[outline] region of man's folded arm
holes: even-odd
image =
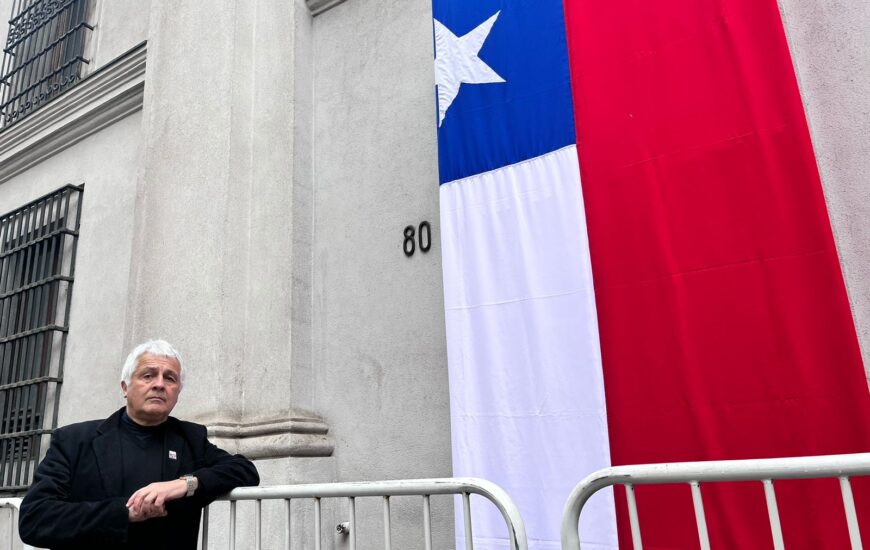
[[[205,443],[203,454],[205,466],[190,473],[198,479],[198,487],[192,499],[196,503],[201,506],[206,506],[218,497],[237,487],[248,486],[256,486],[259,482],[259,476],[256,468],[253,463],[242,455],[233,455],[217,447],[206,439],[204,439]]]
[[[110,498],[98,501],[72,502],[68,500],[71,472],[69,456],[70,450],[64,448],[62,429],[53,433],[50,448],[35,474],[33,484],[22,502],[19,518],[19,533],[22,541],[33,546],[47,547],[77,539],[88,539],[123,542],[126,538],[128,529],[128,512],[123,498]]]

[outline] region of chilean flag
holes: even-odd
[[[521,507],[532,549],[558,549],[560,515],[571,488],[590,472],[609,465],[870,452],[870,396],[791,59],[775,0],[671,0],[667,2],[554,0],[433,0],[443,263],[455,475],[483,476],[503,486]],[[778,500],[786,548],[847,548],[848,534],[836,480],[778,483]],[[772,548],[761,483],[704,486],[706,514],[713,548]],[[689,485],[637,488],[640,524],[646,549],[698,548]],[[622,490],[596,495],[581,519],[583,549],[630,548]],[[498,515],[490,509],[472,525],[475,548],[508,548],[507,535]],[[854,482],[864,544],[870,545],[870,486]],[[457,521],[458,544],[468,535]]]

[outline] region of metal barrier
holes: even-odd
[[[562,550],[580,550],[578,523],[583,507],[592,494],[605,487],[619,484],[625,486],[633,546],[634,550],[640,550],[642,545],[633,485],[645,484],[690,483],[701,550],[710,549],[700,485],[701,482],[742,481],[759,481],[763,484],[775,550],[782,550],[784,546],[773,484],[773,480],[825,478],[839,478],[852,549],[862,548],[850,481],[849,477],[870,475],[870,452],[861,454],[746,460],[695,462],[622,466],[603,469],[588,475],[572,492],[564,509],[561,528]]]
[[[17,541],[17,514],[20,509],[22,498],[0,498],[0,508],[8,508],[11,512],[11,523],[9,531],[8,549],[14,548]],[[34,547],[24,544],[22,548],[25,550],[35,550]]]
[[[296,499],[314,499],[314,550],[321,550],[321,500],[329,498],[347,498],[348,525],[341,524],[337,527],[349,535],[349,550],[356,550],[356,499],[364,497],[378,497],[382,498],[384,530],[384,550],[391,550],[392,544],[390,498],[400,496],[422,496],[423,522],[423,539],[426,550],[432,550],[432,535],[430,495],[462,495],[466,550],[473,550],[470,499],[470,494],[477,494],[489,500],[498,508],[506,522],[512,550],[528,550],[524,524],[517,508],[506,492],[492,482],[474,478],[442,478],[431,479],[332,483],[239,488],[218,499],[230,501],[229,548],[235,550],[236,526],[236,501],[251,500],[255,502],[255,549],[260,550],[262,546],[262,500],[284,500],[286,521],[284,529],[285,548],[290,548],[291,535],[290,512],[290,501]],[[202,549],[208,550],[208,507],[203,512]]]

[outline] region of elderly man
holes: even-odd
[[[180,355],[168,342],[157,340],[138,345],[127,358],[121,374],[121,387],[128,404],[107,419],[78,423],[57,429],[52,436],[51,446],[35,474],[34,481],[21,506],[19,528],[22,540],[28,544],[56,549],[196,549],[201,510],[218,496],[238,486],[257,485],[259,479],[255,466],[241,455],[231,455],[209,443],[204,426],[175,419],[169,415],[176,403],[184,378]]]

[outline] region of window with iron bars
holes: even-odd
[[[0,491],[9,493],[24,490],[31,484],[33,473],[57,420],[59,390],[62,379],[82,198],[83,187],[69,185],[0,217],[0,412]]]
[[[83,68],[89,61],[84,57],[86,34],[94,28],[87,23],[89,0],[14,0],[0,77],[0,128],[5,128],[16,122],[81,81]]]

